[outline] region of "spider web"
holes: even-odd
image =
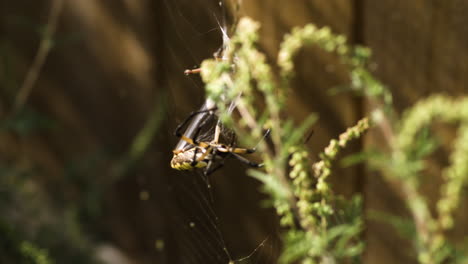
[[[230,252],[220,228],[220,220],[214,209],[215,207],[210,182],[200,173],[185,173],[177,179],[175,179],[172,186],[178,186],[172,190],[175,195],[173,196],[179,206],[171,213],[173,225],[177,227],[175,236],[179,238],[178,242],[181,255],[180,263],[272,263],[270,262],[262,262],[265,257],[263,252],[268,242],[267,238],[251,251],[249,255],[237,258]]]
[[[217,195],[216,184],[211,183],[211,177],[223,177],[220,172],[206,177],[201,171],[185,172],[174,171],[168,178],[169,191],[173,204],[167,209],[177,250],[180,253],[176,263],[274,263],[273,251],[277,248],[272,239],[268,237],[258,240],[248,252],[231,252],[229,245],[237,241],[227,241],[222,231],[223,219],[218,217],[216,200]],[[193,109],[184,110],[186,116],[191,111],[196,111],[203,104],[204,98],[200,98],[198,94],[203,94],[203,85],[197,76],[192,77],[182,75],[185,69],[198,66],[201,61],[212,56],[222,45],[222,33],[220,29],[226,18],[224,2],[200,0],[196,1],[180,0],[164,0],[163,6],[165,10],[167,25],[166,30],[172,33],[173,41],[165,45],[168,51],[167,60],[172,62],[172,68],[166,66],[165,71],[170,76],[179,76],[183,80],[179,82],[173,81],[171,89],[175,102],[184,90],[183,96],[193,99],[186,104],[195,105]],[[203,132],[201,138],[208,139],[213,130],[214,126]],[[172,112],[182,111],[179,107]],[[243,212],[237,212],[240,217]]]

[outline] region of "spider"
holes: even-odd
[[[250,149],[233,147],[235,139],[233,136],[231,144],[224,144],[219,142],[221,131],[220,123],[216,122],[215,130],[213,140],[209,141],[205,141],[199,140],[199,134],[210,118],[214,116],[215,109],[207,109],[191,113],[175,130],[175,136],[180,138],[179,142],[173,152],[173,157],[171,161],[171,167],[178,170],[193,170],[197,168],[204,168],[204,175],[209,175],[218,169],[223,166],[225,157],[231,156],[244,163],[252,167],[260,168],[263,164],[256,163],[249,160],[239,154],[250,154],[255,152],[255,148]],[[194,117],[195,119],[187,128],[184,135],[181,131]],[[214,167],[216,161],[220,162]]]

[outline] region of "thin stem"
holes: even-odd
[[[32,65],[29,70],[19,91],[15,100],[14,112],[20,111],[26,102],[37,80],[43,66],[52,46],[52,38],[55,33],[59,16],[61,12],[63,4],[63,0],[53,0],[47,24],[42,38],[37,52]]]

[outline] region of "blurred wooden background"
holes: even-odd
[[[202,261],[207,255],[222,250],[219,244],[194,238],[184,232],[194,209],[200,210],[200,199],[192,198],[198,194],[190,187],[194,180],[169,168],[171,150],[178,140],[171,134],[178,123],[203,103],[203,86],[198,78],[183,76],[184,69],[197,66],[203,59],[211,57],[221,44],[217,18],[222,18],[217,0],[170,0],[63,1],[53,45],[25,104],[25,109],[32,109],[52,120],[52,127],[23,135],[3,131],[0,135],[0,159],[34,170],[34,178],[57,214],[71,203],[83,207],[93,190],[99,193],[99,208],[82,219],[83,231],[90,240],[112,245],[134,263],[216,263],[215,260]],[[393,91],[396,106],[401,111],[423,97],[436,92],[457,96],[465,93],[468,76],[468,16],[468,2],[459,0],[433,1],[304,0],[288,1],[259,0],[242,2],[239,14],[250,16],[261,23],[261,48],[273,63],[283,35],[293,27],[313,23],[330,26],[334,32],[345,34],[352,43],[366,45],[372,49],[374,73]],[[288,104],[288,114],[299,122],[312,111],[321,116],[309,147],[318,154],[331,138],[335,137],[364,114],[367,106],[363,99],[347,94],[329,96],[328,89],[347,83],[347,73],[335,57],[313,48],[306,48],[297,59],[297,73]],[[243,169],[233,162],[211,178],[213,207],[219,219],[219,228],[233,259],[247,255],[266,237],[271,237],[257,262],[272,263],[279,247],[276,237],[280,231],[273,211],[258,206],[263,198],[256,181],[244,175]],[[62,0],[25,1],[19,0],[0,2],[0,37],[2,58],[0,118],[11,118],[15,97],[34,58],[53,2]],[[399,215],[407,214],[403,203],[381,179],[360,165],[352,169],[337,169],[332,179],[337,192],[348,196],[358,191],[364,195],[366,210],[380,210]],[[364,263],[411,263],[407,244],[388,225],[369,220],[365,234],[367,246]],[[121,158],[127,154],[135,138],[156,113],[162,115],[148,150],[127,168]],[[70,177],[70,164],[83,164],[83,160],[97,160],[74,177]],[[429,195],[436,196],[441,179],[433,176],[424,187]],[[450,149],[443,147],[433,166],[436,171],[441,168]],[[455,230],[453,235],[460,238],[467,235],[466,230]],[[468,221],[466,210],[460,210],[459,221]],[[356,142],[347,153],[359,150],[363,142]],[[369,141],[378,139],[378,135],[369,134]],[[450,138],[452,132],[444,131],[446,137]]]

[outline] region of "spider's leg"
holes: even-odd
[[[314,129],[311,129],[311,130],[306,136],[304,139],[303,144],[307,144],[307,143],[314,133]]]
[[[244,148],[230,148],[226,150],[229,152],[230,152],[238,154],[251,154],[255,152],[256,150],[256,148],[250,148],[252,149]]]
[[[195,167],[198,162],[198,160],[196,158],[197,153],[199,149],[200,148],[195,147],[195,150],[192,152],[194,152],[191,164],[192,167]]]
[[[233,132],[235,131],[231,131],[231,141],[229,145],[230,146],[234,148],[236,144],[237,135]]]
[[[241,148],[233,147],[235,143],[235,133],[231,142],[230,147],[226,147],[219,150],[222,152],[230,152],[240,154],[251,154],[255,152],[256,152],[256,147],[252,148]],[[262,139],[263,139],[269,136],[270,132],[270,129],[268,129],[264,135]]]
[[[212,146],[209,145],[203,142],[200,142],[200,148],[205,148],[205,153],[204,153],[198,158],[196,158],[196,154],[198,153],[194,153],[194,157],[192,161],[191,165],[194,166],[199,162],[203,161],[208,155],[212,153],[213,149]],[[196,152],[199,148],[196,148]]]
[[[260,143],[261,141],[265,140],[269,137],[271,133],[271,129],[267,129],[262,138],[261,139],[254,148],[248,149],[247,150],[245,153],[248,154],[254,153],[256,151],[257,147]],[[268,142],[265,143],[268,144]]]
[[[238,154],[251,154],[255,152],[256,152],[257,147],[251,148],[241,148],[231,147],[226,149],[227,152],[230,152]],[[269,136],[270,134],[270,129],[268,129],[265,133],[262,139],[262,140]],[[230,146],[234,146],[233,144]]]
[[[219,162],[215,167],[212,167],[214,163],[214,157],[216,156],[217,152],[217,150],[215,149],[212,154],[213,156],[213,158],[209,160],[208,164],[204,172],[205,177],[206,176],[210,175],[219,169],[224,166],[224,162],[225,160],[224,158],[220,161]]]
[[[207,176],[211,175],[213,173],[219,169],[224,166],[224,160],[221,161],[221,162],[214,167],[212,168],[206,168],[205,172],[204,170],[204,175]]]
[[[219,119],[218,122],[216,124],[215,128],[215,132],[212,142],[216,144],[218,144],[221,131],[220,123]]]
[[[201,72],[201,68],[198,68],[194,69],[188,69],[184,71],[185,76],[186,75],[199,73]]]
[[[236,153],[232,152],[231,151],[231,155],[243,163],[248,165],[252,167],[259,168],[263,167],[264,166],[263,164],[254,162],[247,159],[243,157]]]

